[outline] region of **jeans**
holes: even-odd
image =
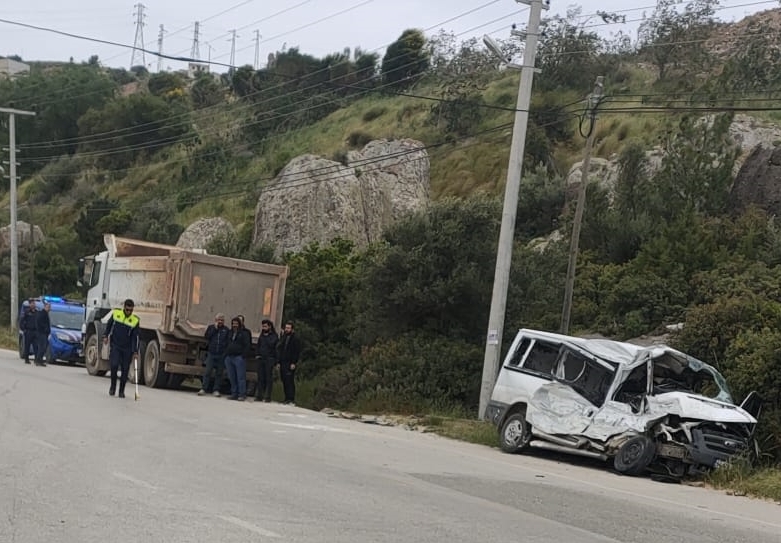
[[[231,386],[231,397],[236,398],[242,398],[246,397],[246,390],[247,386],[246,381],[246,363],[242,355],[230,355],[225,357],[225,365],[229,378]]]
[[[295,370],[291,368],[289,364],[284,364],[280,364],[280,378],[282,382],[284,391],[284,401],[286,402],[295,403]]]
[[[255,395],[256,399],[270,400],[273,386],[273,369],[276,363],[274,360],[265,360],[261,359],[258,364],[258,381]]]
[[[205,370],[202,381],[202,390],[207,392],[218,391],[222,381],[224,366],[224,355],[219,355],[208,353],[205,362]],[[210,388],[212,382],[211,373],[214,368],[214,374],[213,389]]]
[[[120,385],[119,389],[121,393],[124,391],[127,380],[133,353],[129,350],[123,350],[112,346],[110,353],[111,390],[116,390],[117,374],[121,368],[121,373],[119,377]]]
[[[36,332],[32,331],[25,331],[23,334],[23,339],[24,349],[23,351],[25,360],[30,356],[35,354],[37,341]]]

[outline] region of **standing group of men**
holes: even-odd
[[[51,326],[49,314],[52,305],[48,302],[44,301],[42,310],[38,310],[36,300],[32,297],[28,302],[28,306],[26,310],[23,314],[19,324],[23,334],[23,341],[24,347],[23,352],[25,363],[30,364],[30,355],[35,354],[34,362],[36,366],[46,366],[43,358],[48,349],[49,337],[51,333]]]
[[[295,404],[295,373],[301,353],[301,342],[295,334],[293,322],[286,322],[281,338],[277,333],[272,322],[265,318],[261,324],[261,332],[256,345],[253,350],[251,331],[244,326],[244,318],[240,315],[232,318],[229,327],[225,325],[225,315],[220,313],[215,316],[215,323],[208,326],[205,335],[208,346],[202,385],[199,395],[211,393],[219,398],[223,367],[227,373],[231,387],[230,400],[246,401],[247,392],[246,369],[248,360],[255,358],[258,362],[258,378],[255,394],[256,401],[270,402],[273,385],[273,369],[278,368],[284,391],[284,404]],[[215,374],[213,380],[212,370]]]

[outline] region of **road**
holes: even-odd
[[[542,456],[511,456],[488,448],[397,428],[368,425],[280,404],[238,403],[183,391],[154,390],[142,387],[140,400],[116,398],[107,396],[108,378],[89,377],[83,368],[50,365],[44,368],[24,365],[12,351],[0,351],[0,543],[208,542],[434,542],[575,541],[580,543],[781,542],[781,506],[690,486],[670,485],[615,475],[606,470],[567,464]]]

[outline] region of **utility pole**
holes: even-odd
[[[549,0],[515,0],[530,6],[529,20],[526,33],[513,31],[513,35],[519,37],[524,35],[526,40],[523,57],[506,182],[502,216],[496,263],[480,394],[478,419],[486,417],[486,410],[499,369],[502,339],[509,283],[515,227],[528,121],[528,113],[531,95],[542,9],[550,9]],[[486,40],[487,45],[493,41]]]
[[[191,59],[200,60],[199,43],[199,26],[200,24],[197,20],[194,24],[194,33],[193,42],[190,55]]]
[[[229,70],[232,74],[235,69],[235,50],[237,34],[235,29],[231,31],[232,36],[230,40],[231,42],[230,65]]]
[[[16,155],[15,115],[34,116],[36,112],[5,108],[0,108],[0,113],[7,113],[9,117],[9,164],[10,190],[9,194],[10,204],[10,233],[11,255],[11,287],[10,299],[11,308],[10,317],[11,331],[16,330],[19,307],[18,300],[18,248],[17,215],[16,166],[17,168]]]
[[[136,29],[134,43],[131,58],[131,69],[135,66],[142,66],[146,67],[145,56],[145,45],[143,32],[144,22],[146,16],[144,12],[145,6],[141,3],[133,5],[136,9],[136,13],[133,14],[136,16]],[[138,63],[138,58],[140,52],[141,63]]]
[[[572,233],[566,281],[565,292],[560,329],[561,334],[568,334],[570,321],[576,268],[579,249],[579,239],[586,198],[591,155],[596,133],[596,111],[602,98],[604,77],[599,75],[596,81],[594,90],[588,100],[587,108],[590,119],[588,135],[581,168],[581,180],[579,188]]]
[[[260,35],[259,30],[254,30],[255,38],[255,52],[254,69],[257,71],[259,68],[260,41]]]
[[[166,32],[163,24],[159,24],[158,45],[158,54],[159,52],[157,67],[157,71],[158,73],[162,71],[163,63],[163,58],[162,56],[163,52],[164,36]]]

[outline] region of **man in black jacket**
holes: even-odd
[[[261,325],[261,333],[258,339],[257,346],[258,370],[258,383],[256,389],[255,397],[256,401],[270,402],[273,384],[273,369],[276,364],[277,358],[277,351],[278,337],[273,324],[269,319],[263,319]]]
[[[301,343],[294,331],[294,326],[292,322],[286,322],[284,332],[279,342],[278,352],[279,352],[278,364],[284,391],[284,404],[295,404],[295,371],[299,362],[301,351]]]
[[[23,315],[20,321],[20,326],[23,336],[23,355],[26,364],[30,364],[30,356],[35,354],[37,339],[36,325],[37,309],[36,300],[32,298],[28,301],[28,306]]]
[[[44,302],[43,310],[37,313],[35,318],[36,328],[35,366],[47,366],[43,361],[43,354],[47,352],[49,344],[49,337],[51,333],[51,328],[49,314],[51,307],[50,302]]]
[[[242,328],[240,318],[234,317],[231,321],[231,328],[228,336],[228,340],[225,353],[225,365],[231,384],[231,395],[229,399],[243,401],[246,399],[246,362],[244,358],[244,354],[249,347],[248,344],[252,340],[248,340],[249,335]]]
[[[138,356],[140,348],[139,327],[140,321],[138,317],[133,314],[134,304],[133,299],[126,299],[122,309],[113,309],[105,330],[104,342],[108,343],[110,337],[110,358],[111,380],[109,395],[114,396],[116,389],[118,369],[121,369],[119,392],[119,398],[125,398],[124,390],[128,377],[131,359]]]
[[[202,387],[197,395],[203,395],[212,391],[211,384],[211,373],[214,368],[215,372],[213,390],[213,395],[219,398],[220,394],[219,389],[222,382],[224,365],[225,351],[227,346],[230,329],[224,325],[225,315],[219,312],[215,317],[215,323],[208,326],[205,333],[205,337],[208,343],[208,350],[205,365],[205,371],[203,375]]]

